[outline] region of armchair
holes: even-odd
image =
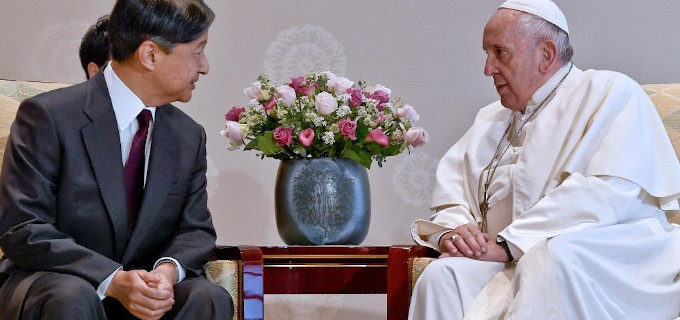
[[[392,274],[396,277],[393,281],[404,285],[395,288],[395,290],[388,290],[387,298],[388,302],[388,319],[405,319],[408,314],[408,309],[413,288],[418,278],[428,264],[435,260],[439,253],[429,248],[416,245],[402,248],[402,252],[404,263],[394,266],[395,270]],[[680,161],[680,83],[671,83],[667,84],[648,84],[642,86],[654,104],[664,124],[678,158]],[[667,213],[670,223],[680,224],[680,213],[673,212]],[[403,315],[405,316],[391,317],[389,314]],[[402,269],[397,272],[396,269]]]
[[[232,297],[235,312],[233,320],[258,319],[264,319],[263,302],[262,268],[263,262],[260,248],[248,246],[224,246],[215,251],[211,260],[204,268],[208,280],[225,288]],[[2,164],[4,151],[11,125],[14,120],[20,102],[27,98],[37,94],[69,85],[70,84],[4,80],[0,80],[0,168]],[[0,257],[4,256],[0,249]]]

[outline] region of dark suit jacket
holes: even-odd
[[[214,247],[216,237],[210,213],[207,208],[205,130],[184,113],[172,105],[157,107],[144,196],[135,226],[128,240],[124,174],[117,123],[103,75],[99,72],[93,79],[73,86],[42,94],[21,103],[8,140],[0,181],[0,247],[5,255],[0,261],[0,312],[6,316],[16,311],[7,309],[8,305],[21,304],[31,283],[44,272],[59,272],[78,276],[88,281],[95,288],[121,264],[125,269],[151,269],[155,260],[165,256],[175,257],[187,271],[187,277],[199,276]]]

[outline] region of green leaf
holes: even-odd
[[[351,159],[362,165],[368,169],[370,169],[370,168],[372,161],[371,156],[369,153],[362,150],[357,150],[357,151],[345,149],[343,152],[343,157]]]
[[[369,131],[367,126],[362,122],[364,121],[358,121],[357,126],[355,133],[356,136],[358,141],[363,141],[366,137],[367,136]]]
[[[267,156],[271,156],[282,151],[281,147],[277,146],[273,138],[273,131],[267,131],[262,135],[257,138],[257,142],[260,150]]]
[[[382,153],[385,156],[392,156],[397,155],[401,153],[401,145],[392,145],[383,150]]]
[[[253,140],[252,140],[245,145],[244,150],[259,150],[257,139]]]

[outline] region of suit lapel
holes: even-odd
[[[143,242],[147,237],[146,235],[150,228],[161,213],[163,204],[173,183],[179,151],[176,134],[171,128],[169,124],[169,111],[170,106],[164,106],[156,108],[156,115],[153,128],[151,150],[147,172],[147,177],[144,194],[140,210],[138,216],[122,261],[126,263],[131,259],[136,250]]]
[[[94,171],[95,177],[99,186],[102,198],[114,230],[115,238],[115,246],[114,251],[117,258],[121,258],[127,239],[127,215],[124,176],[118,128],[115,116],[103,75],[99,73],[89,83],[88,97],[85,105],[84,110],[92,122],[81,130],[82,137]]]

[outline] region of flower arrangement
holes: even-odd
[[[266,75],[262,75],[243,92],[251,99],[246,107],[234,106],[227,112],[225,127],[220,133],[230,141],[231,149],[258,150],[261,158],[270,157],[283,160],[300,158],[338,157],[351,158],[368,169],[375,160],[380,167],[387,157],[399,154],[410,147],[418,147],[428,142],[429,136],[423,128],[413,126],[420,117],[413,107],[402,102],[401,98],[391,99],[391,90],[379,84],[367,88],[362,81],[357,84],[346,78],[326,72],[310,72],[303,76],[292,78],[289,84],[274,85]]]

